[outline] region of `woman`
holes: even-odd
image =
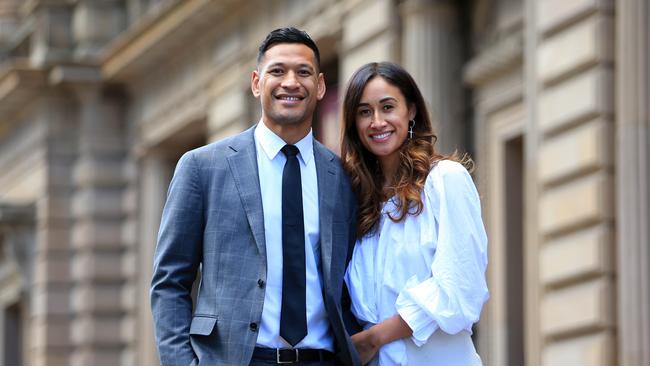
[[[352,311],[364,327],[364,331],[354,335],[352,339],[364,363],[371,361],[375,365],[482,365],[471,341],[471,326],[478,320],[482,306],[489,296],[484,276],[487,260],[487,240],[481,218],[479,197],[469,173],[456,156],[444,156],[434,151],[435,137],[424,100],[412,77],[399,65],[383,62],[364,65],[351,78],[345,96],[343,110],[342,159],[349,175],[359,203],[358,238],[346,275],[346,280],[352,300]]]

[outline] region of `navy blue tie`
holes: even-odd
[[[306,304],[305,246],[301,179],[300,168],[297,156],[299,149],[293,145],[286,145],[281,149],[287,159],[283,170],[282,189],[282,229],[283,251],[283,274],[280,328],[280,335],[290,344],[295,347],[307,334]]]

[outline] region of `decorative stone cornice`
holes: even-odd
[[[99,84],[102,80],[101,70],[98,66],[81,64],[79,65],[61,65],[53,67],[48,76],[48,80],[52,85],[56,85],[65,83],[82,84]]]
[[[30,15],[41,7],[46,6],[69,6],[71,2],[68,0],[25,0],[23,4],[21,4],[20,12],[25,15]]]
[[[26,62],[17,62],[17,63],[5,65],[4,69],[0,71],[0,135],[2,135],[4,125],[10,122],[12,116],[22,108],[40,92],[46,84],[45,74],[42,70],[30,67]]]
[[[237,2],[233,0],[212,1],[206,0],[168,0],[165,6],[161,6],[155,13],[146,16],[133,27],[125,31],[107,45],[101,58],[102,72],[105,78],[110,81],[126,81],[131,76],[143,73],[150,66],[169,56],[170,49],[175,48],[192,38],[189,34],[195,32],[198,28],[215,23],[227,16],[227,10],[236,6]]]
[[[483,51],[467,63],[463,72],[463,81],[467,84],[473,86],[479,86],[497,77],[514,66],[521,63],[523,59],[523,34],[517,33],[501,40]]]
[[[457,6],[456,1],[450,0],[404,0],[400,5],[400,10],[403,16],[406,16],[412,13],[418,13],[425,9],[429,8],[433,6],[438,6],[442,5],[447,6]]]
[[[0,228],[4,225],[10,225],[18,223],[26,223],[30,224],[34,223],[35,219],[35,209],[33,205],[14,205],[4,204],[0,203]]]

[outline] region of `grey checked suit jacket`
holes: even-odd
[[[162,365],[249,365],[256,341],[263,305],[267,269],[262,205],[253,132],[253,127],[241,134],[188,152],[179,161],[171,183],[162,217],[154,261],[154,269],[151,291],[151,301],[158,350]],[[344,292],[343,277],[354,240],[356,213],[355,201],[349,183],[337,157],[315,140],[314,153],[319,193],[320,242],[324,302],[335,339],[337,362],[343,365],[361,365],[342,321],[348,316],[349,308],[340,304]],[[199,268],[202,276],[194,312],[192,310],[191,289]]]

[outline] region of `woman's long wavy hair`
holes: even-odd
[[[450,156],[443,155],[435,151],[434,147],[437,137],[434,132],[425,102],[418,87],[410,74],[399,65],[388,62],[373,62],[363,66],[354,73],[349,81],[343,103],[343,122],[341,148],[341,156],[344,168],[350,176],[353,190],[357,196],[359,207],[357,236],[361,237],[376,230],[381,214],[382,202],[389,198],[383,188],[385,184],[381,167],[376,157],[362,145],[356,126],[357,110],[366,85],[376,77],[380,77],[400,90],[409,105],[415,107],[416,114],[414,120],[413,137],[406,139],[400,150],[400,163],[392,182],[388,182],[397,210],[389,214],[390,219],[396,222],[404,220],[407,215],[419,215],[424,208],[421,193],[429,172],[436,162],[445,159],[459,161],[468,167],[472,163],[468,157],[459,158],[456,153]]]

